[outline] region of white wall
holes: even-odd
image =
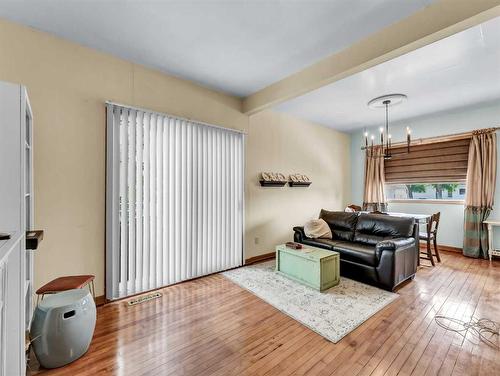
[[[350,136],[346,133],[335,131],[330,128],[295,118],[283,113],[266,111],[250,116],[246,145],[247,151],[246,173],[247,177],[247,200],[252,205],[246,205],[246,258],[272,252],[277,244],[293,240],[292,227],[303,225],[308,219],[317,218],[321,209],[342,210],[350,200]],[[312,183],[310,187],[261,187],[259,183],[260,173],[264,171],[280,172],[286,175],[294,173],[304,173],[311,179]]]
[[[417,203],[389,203],[389,210],[396,212],[403,212],[417,214],[430,214],[440,212],[441,216],[438,232],[438,243],[444,245],[455,247],[462,248],[463,232],[463,218],[464,206],[456,204],[439,204]]]
[[[479,107],[467,108],[456,111],[427,116],[407,121],[390,124],[390,129],[394,142],[403,141],[405,138],[406,126],[411,126],[413,138],[421,138],[459,133],[475,129],[486,128],[500,125],[500,103],[494,103]],[[438,211],[442,212],[438,239],[439,244],[447,245],[461,248],[463,239],[463,205],[451,204],[405,203],[389,203],[389,210],[398,212],[419,213],[425,213],[430,214]],[[352,195],[353,203],[362,203],[364,180],[364,154],[360,149],[364,141],[362,129],[351,134],[352,187]],[[500,170],[497,176],[497,187],[495,195],[495,206],[490,218],[500,218]],[[496,246],[500,246],[500,230],[495,236],[494,242]],[[500,158],[500,138],[497,143],[498,154]],[[378,134],[377,128],[367,130],[372,133]],[[412,105],[409,101],[405,106]]]

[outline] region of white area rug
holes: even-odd
[[[274,271],[275,266],[274,261],[258,264],[227,271],[222,273],[227,278],[246,289],[273,306],[327,339],[335,343],[352,331],[373,315],[393,301],[398,298],[398,294],[393,293],[342,277],[338,285],[322,293],[284,277]]]

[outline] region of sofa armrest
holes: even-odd
[[[293,227],[294,235],[294,241],[296,242],[300,242],[304,239],[307,238],[304,231],[304,227],[302,226],[295,226],[297,227]]]
[[[392,290],[402,282],[415,275],[417,266],[418,250],[418,245],[413,237],[405,238],[398,238],[385,240],[378,243],[375,250],[377,259],[379,260],[379,264],[376,268],[380,285],[385,289]]]
[[[397,250],[410,247],[415,246],[416,242],[414,238],[410,237],[411,238],[398,238],[386,240],[380,241],[382,242],[377,243],[376,248],[376,254],[378,259],[380,260],[381,253],[384,251],[391,251],[393,252]]]

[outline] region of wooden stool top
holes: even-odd
[[[36,292],[37,295],[64,291],[72,289],[78,289],[83,287],[87,285],[93,281],[95,277],[94,275],[78,275],[76,276],[66,276],[57,278],[51,281],[39,288]]]

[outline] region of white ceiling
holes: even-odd
[[[384,120],[384,109],[375,110],[367,108],[367,102],[377,96],[393,93],[402,93],[408,96],[408,102],[390,109],[390,118],[395,121],[409,119],[424,115],[500,100],[500,17],[469,29],[377,66],[321,88],[277,106],[277,110],[289,113],[298,117],[329,126],[339,130],[350,131],[382,124]]]
[[[217,89],[240,96],[246,96],[315,62],[390,24],[402,19],[429,4],[432,0],[237,0],[176,1],[130,0],[20,0],[12,1],[0,0],[0,16],[115,55]]]

